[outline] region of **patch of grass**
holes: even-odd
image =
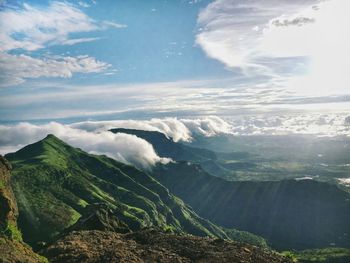
[[[0,180],[0,190],[4,189],[5,187],[5,182],[2,180]]]
[[[21,233],[15,224],[8,222],[7,222],[5,226],[2,227],[1,232],[3,235],[11,239],[19,241],[22,241],[22,235]]]
[[[293,252],[289,251],[285,251],[281,252],[282,255],[292,260],[292,262],[298,262],[298,258],[297,257]]]
[[[293,253],[299,261],[300,262],[306,262],[308,263],[313,262],[317,263],[346,262],[350,262],[350,249],[348,248],[339,248],[331,247],[333,248],[312,249],[300,251],[293,252]]]

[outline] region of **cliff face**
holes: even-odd
[[[7,160],[0,155],[0,258],[0,262],[29,262],[27,263],[36,262],[45,262],[46,260],[40,256],[34,253],[29,246],[22,242],[22,237],[17,225],[18,210],[16,201],[10,185],[10,176],[11,166]]]
[[[21,236],[17,229],[17,224],[18,210],[14,195],[11,188],[10,183],[10,174],[11,166],[9,162],[4,158],[0,155],[0,214],[1,230],[2,234],[10,238],[14,239],[21,240]]]

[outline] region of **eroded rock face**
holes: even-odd
[[[197,262],[226,263],[224,262],[267,263],[288,263],[292,261],[274,252],[268,251],[249,245],[221,239],[217,239],[165,233],[155,229],[149,229],[126,234],[106,231],[74,231],[67,235],[48,247],[43,253],[52,263],[61,262],[127,262],[131,263],[146,262],[177,262],[182,263]]]
[[[8,222],[16,225],[16,221],[18,214],[18,209],[16,204],[15,199],[10,186],[10,174],[11,166],[7,160],[1,156],[0,157],[0,212],[1,210],[0,217],[0,222],[3,223]]]
[[[0,155],[0,262],[26,262],[30,263],[39,262],[44,262],[47,260],[34,253],[30,247],[24,243],[22,241],[21,233],[18,228],[17,225],[18,210],[17,205],[10,183],[10,177],[11,165],[7,160]]]

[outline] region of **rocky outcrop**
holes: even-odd
[[[10,232],[4,233],[5,230],[8,226],[12,226],[9,228],[17,228],[17,224],[16,222],[18,214],[18,210],[14,195],[10,186],[10,174],[11,166],[9,162],[4,158],[0,155],[0,217],[1,227],[3,234],[12,235]]]
[[[131,231],[125,223],[117,218],[112,209],[105,203],[96,203],[87,206],[84,211],[82,215],[76,223],[64,231],[65,234],[72,231],[87,230],[92,230],[109,231],[121,233],[127,233]]]
[[[223,263],[227,262],[256,263],[292,263],[289,259],[269,250],[265,250],[246,244],[218,239],[166,233],[155,229],[148,229],[127,234],[123,234],[106,231],[74,231],[67,235],[48,247],[43,253],[52,263],[65,262],[84,262],[88,263],[97,262],[126,262],[130,263],[147,262],[177,262],[181,263],[200,262]]]
[[[22,241],[22,237],[17,225],[18,210],[15,198],[10,185],[10,174],[11,166],[7,160],[0,156],[0,262],[26,262],[30,263],[39,262],[44,262],[47,260],[34,253],[31,248]]]

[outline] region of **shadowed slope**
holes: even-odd
[[[331,245],[350,247],[350,195],[333,185],[309,180],[296,180],[265,182],[228,182],[224,180],[210,175],[203,171],[200,166],[187,164],[182,162],[158,167],[155,178],[190,205],[200,215],[222,226],[248,231],[262,236],[268,240],[273,247],[282,249],[289,248],[301,249],[323,247]]]

